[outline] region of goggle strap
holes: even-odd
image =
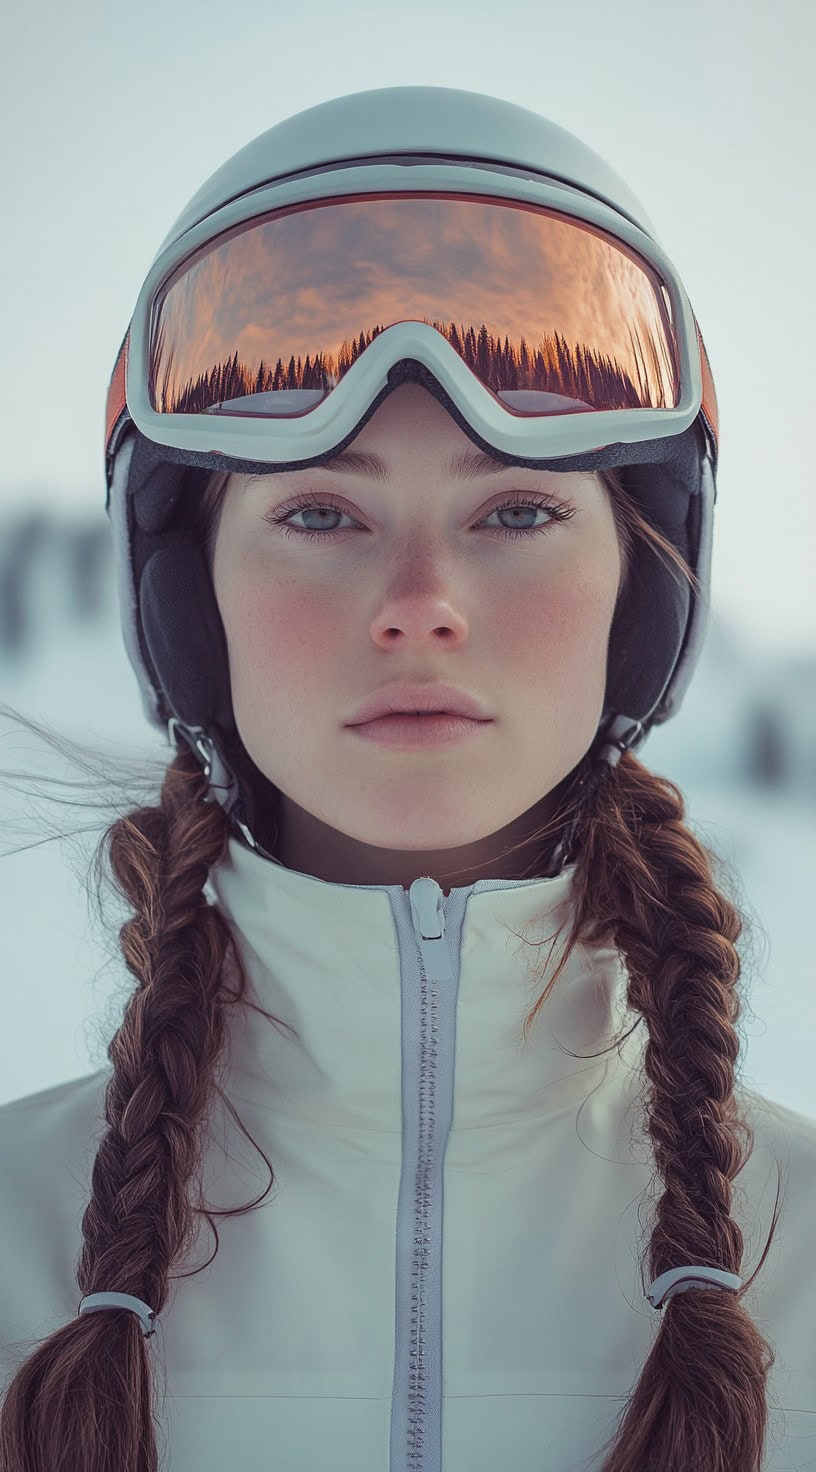
[[[719,441],[719,431],[718,408],[714,384],[707,353],[700,329],[695,316],[694,320],[700,353],[702,385],[702,399],[701,410],[714,443],[715,460],[717,456]]]
[[[105,454],[109,455],[114,430],[126,407],[126,373],[130,331],[129,325],[120,348],[110,381],[106,405]]]

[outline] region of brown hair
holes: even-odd
[[[567,821],[580,814],[574,880],[575,917],[560,964],[525,1020],[525,1034],[576,945],[611,944],[619,948],[629,973],[628,1000],[649,1030],[643,1070],[648,1082],[645,1118],[663,1188],[644,1262],[645,1284],[670,1267],[701,1261],[739,1274],[743,1255],[743,1234],[731,1215],[732,1183],[753,1151],[754,1133],[735,1102],[740,963],[736,943],[748,922],[715,882],[714,866],[728,867],[686,827],[683,795],[677,785],[626,753],[588,804],[578,796],[579,764],[549,822],[522,845],[538,873]],[[240,1215],[262,1203],[276,1179],[265,1154],[271,1182],[261,1198],[228,1211],[210,1212],[200,1199],[199,1167],[217,1081],[227,1006],[245,1005],[246,978],[228,922],[202,893],[211,869],[226,857],[231,828],[220,805],[202,802],[208,786],[197,760],[183,747],[164,770],[158,801],[124,812],[107,828],[95,854],[98,874],[105,853],[116,886],[134,912],[118,931],[122,954],[137,983],[107,1051],[114,1068],[105,1093],[106,1132],[96,1154],[76,1276],[80,1294],[113,1289],[138,1295],[160,1315],[168,1299],[171,1271],[206,1216],[218,1240],[213,1215]],[[768,1254],[777,1214],[757,1269],[738,1292],[687,1292],[667,1301],[650,1351],[598,1472],[761,1472],[767,1422],[766,1381],[776,1355],[740,1301]],[[153,1415],[151,1349],[137,1317],[128,1310],[76,1316],[43,1339],[18,1368],[0,1409],[0,1472],[156,1472],[158,1452]],[[617,471],[599,476],[610,497],[623,557],[622,592],[635,543],[645,538],[693,585],[696,578],[678,552],[641,515]],[[227,477],[213,477],[200,503],[199,527],[211,553]],[[231,994],[225,985],[228,958],[239,983]],[[238,753],[244,773],[258,776],[253,763]],[[680,1011],[685,1021],[681,1036],[672,1020]],[[709,1078],[709,1096],[700,1100],[701,1080]],[[683,1100],[697,1100],[693,1121]],[[45,738],[65,754],[70,744]]]

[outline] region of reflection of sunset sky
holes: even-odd
[[[541,212],[467,200],[403,198],[351,202],[293,212],[237,233],[195,263],[172,287],[163,305],[161,319],[177,388],[235,354],[248,369],[326,351],[335,357],[342,342],[409,316],[486,329],[517,348],[523,335],[532,351],[557,330],[572,348],[579,344],[602,354],[611,353],[636,382],[639,370],[629,335],[633,325],[641,342],[663,341],[662,314],[650,279],[627,254],[592,232]],[[673,402],[673,370],[664,352],[660,367],[666,401]],[[654,373],[651,352],[646,351],[649,372]]]

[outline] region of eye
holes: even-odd
[[[570,520],[575,514],[575,508],[534,494],[514,493],[496,506],[477,525],[481,525],[491,517],[510,510],[521,511],[534,516],[539,513],[546,513],[549,519],[543,524],[520,527],[489,527],[486,529],[508,538],[533,536],[551,531],[558,523]],[[295,515],[328,511],[355,520],[329,496],[310,492],[263,518],[271,524],[280,526],[285,535],[312,540],[329,538],[349,529],[338,527],[321,529],[301,528],[289,523],[289,518]]]

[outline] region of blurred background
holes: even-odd
[[[229,8],[204,0],[33,0],[5,12],[0,78],[0,183],[4,205],[0,268],[0,701],[99,751],[165,763],[171,751],[146,722],[123,642],[115,591],[102,462],[105,399],[109,377],[144,276],[160,243],[192,193],[232,153],[283,117],[329,98],[375,86],[433,84],[486,92],[540,111],[596,149],[629,183],[655,225],[659,242],[681,273],[706,341],[719,399],[721,434],[709,632],[697,671],[679,716],[652,733],[638,755],[683,788],[691,828],[733,868],[751,931],[740,944],[744,996],[740,1072],[747,1087],[816,1117],[816,979],[810,926],[816,874],[816,511],[808,439],[812,392],[815,97],[810,66],[816,27],[811,9],[791,1],[735,7],[685,0],[682,7],[587,0],[579,7],[524,0],[413,0],[412,5],[309,3],[291,9],[233,0]],[[132,980],[118,953],[115,930],[125,917],[108,899],[109,925],[101,927],[87,896],[85,865],[111,816],[35,800],[0,785],[0,1103],[102,1068]],[[1,719],[0,768],[76,776],[23,728]],[[41,840],[62,825],[89,830],[71,844]]]

